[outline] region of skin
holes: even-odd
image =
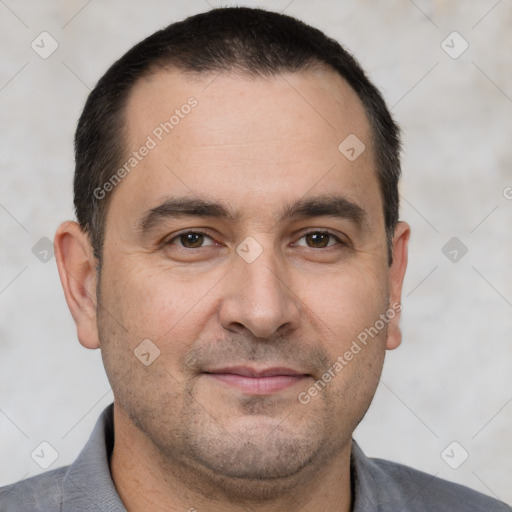
[[[400,221],[393,238],[393,264],[388,266],[382,200],[378,185],[369,125],[361,101],[347,83],[331,70],[317,69],[265,79],[225,73],[192,78],[174,70],[162,70],[136,83],[126,109],[127,147],[132,151],[140,147],[156,127],[193,95],[199,103],[138,165],[114,190],[107,216],[101,276],[96,274],[96,264],[87,235],[73,221],[61,224],[55,238],[58,267],[68,305],[76,323],[79,342],[87,348],[100,349],[114,394],[115,444],[111,460],[112,477],[127,510],[290,511],[347,511],[351,509],[350,470],[351,435],[369,406],[378,383],[386,349],[395,349],[401,342],[398,312],[379,332],[307,405],[298,400],[299,393],[307,391],[362,332],[400,301],[410,227]],[[302,374],[287,387],[273,392],[249,393],[204,372],[240,364],[253,368],[288,367]],[[139,229],[144,214],[169,197],[196,199],[226,204],[234,218],[184,215],[160,219],[147,232]],[[349,218],[326,215],[282,217],[284,206],[297,200],[342,196],[365,210],[365,220],[360,226]],[[356,134],[367,149],[352,163],[337,148],[349,134]],[[149,339],[161,352],[147,367],[133,353],[143,339]],[[256,240],[263,252],[250,264],[236,250],[248,236]],[[190,235],[198,247],[185,247],[179,235],[188,230],[208,236]]]

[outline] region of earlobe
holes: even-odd
[[[96,267],[97,261],[94,255],[88,236],[83,232],[78,223],[72,221],[68,221],[61,224],[56,233],[54,241],[56,259],[60,278],[67,304],[75,322],[79,341],[84,347],[92,349],[99,348],[99,342],[96,319],[96,286],[97,282]]]
[[[393,239],[393,262],[389,271],[389,290],[390,294],[389,301],[390,308],[395,314],[388,324],[388,328],[386,348],[389,350],[395,349],[400,345],[402,338],[401,330],[399,325],[402,307],[401,303],[402,287],[408,260],[408,243],[410,235],[410,226],[405,222],[398,222]]]

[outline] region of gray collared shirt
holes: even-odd
[[[97,422],[89,440],[73,464],[0,488],[0,512],[89,512],[93,511],[112,512],[126,512],[110,474],[109,459],[113,446],[113,403],[103,411]],[[354,512],[512,512],[512,508],[498,501],[465,487],[451,483],[402,465],[387,461],[367,458],[354,440],[352,448],[351,466],[354,495]]]

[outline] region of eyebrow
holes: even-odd
[[[228,205],[221,202],[206,200],[194,197],[184,197],[174,198],[170,197],[165,199],[161,204],[145,212],[138,224],[138,230],[143,233],[149,231],[167,219],[185,217],[216,218],[235,222],[240,220],[241,214],[236,212]],[[328,195],[299,200],[291,204],[285,205],[278,216],[278,223],[284,220],[303,219],[325,216],[349,220],[359,228],[367,227],[368,217],[367,212],[358,204],[340,195]]]

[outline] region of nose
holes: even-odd
[[[224,294],[219,311],[221,325],[227,330],[240,334],[246,334],[248,330],[254,337],[267,338],[278,335],[286,335],[295,330],[299,324],[301,307],[299,297],[293,292],[293,286],[283,267],[284,263],[279,266],[270,250],[265,250],[255,261],[249,263],[238,257],[235,263],[235,267],[225,278],[229,280],[224,289]]]

